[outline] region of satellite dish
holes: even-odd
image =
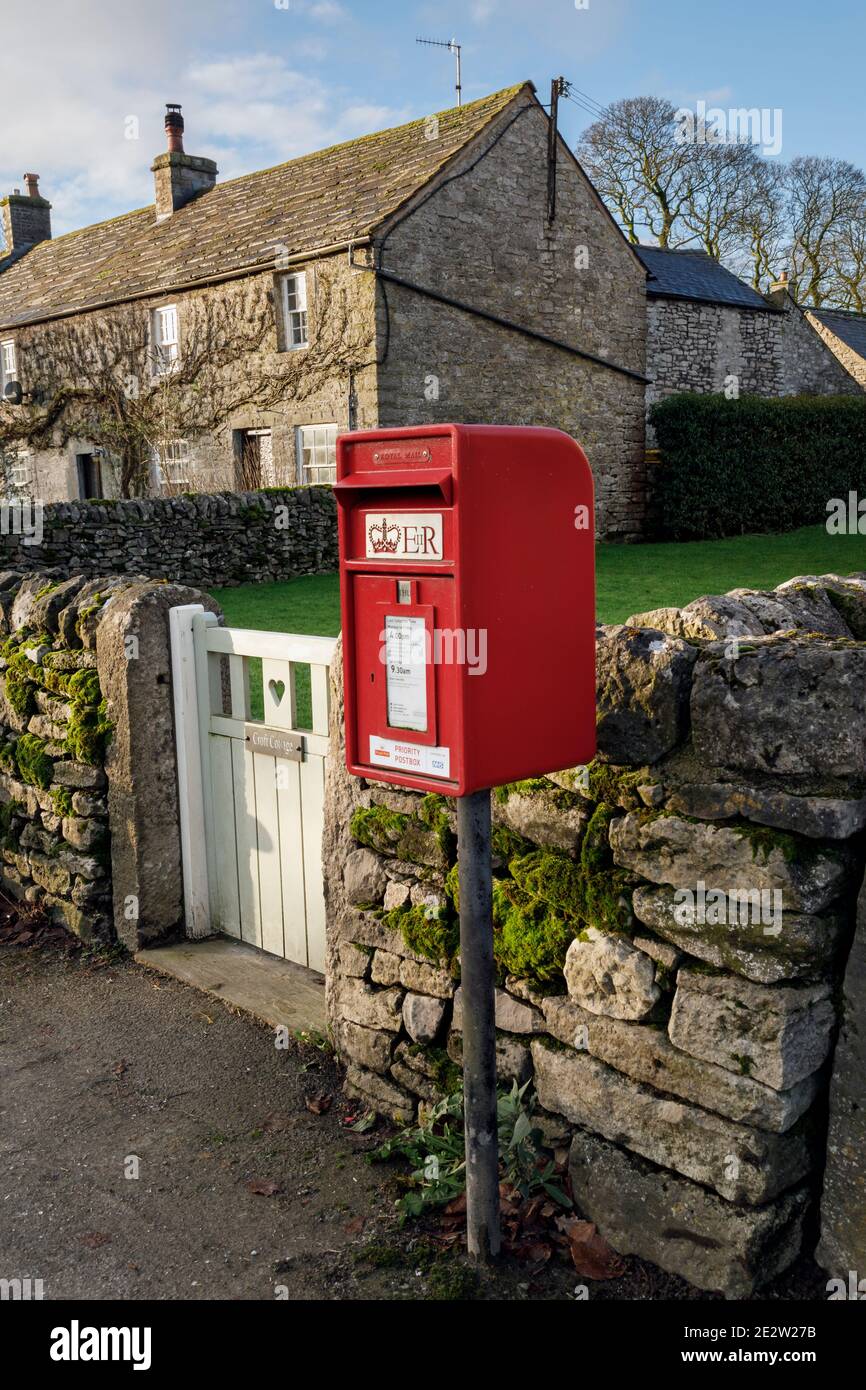
[[[23,398],[23,393],[20,381],[13,380],[6,383],[3,393],[4,399],[9,403],[13,405],[21,405]]]

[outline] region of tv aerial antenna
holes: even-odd
[[[462,106],[461,58],[461,52],[462,46],[453,39],[446,41],[441,41],[420,37],[416,39],[416,43],[427,46],[433,46],[446,49],[455,55],[456,63],[456,83],[457,107]]]

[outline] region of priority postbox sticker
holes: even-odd
[[[411,561],[441,561],[443,557],[443,518],[441,513],[390,513],[370,512],[365,517],[365,556],[369,559],[397,559]]]
[[[434,747],[370,736],[370,765],[387,768],[400,772],[446,778],[450,777],[450,748]]]

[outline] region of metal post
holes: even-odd
[[[417,37],[416,43],[424,45],[441,47],[453,53],[456,58],[456,84],[457,106],[462,107],[461,46],[454,38],[449,41],[440,41]]]
[[[460,950],[463,1011],[463,1050],[468,1250],[470,1257],[484,1264],[499,1254],[500,1245],[499,1188],[495,1040],[495,984],[493,950],[491,852],[491,806],[489,789],[457,798],[460,918]]]

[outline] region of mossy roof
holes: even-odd
[[[152,293],[159,294],[185,284],[258,266],[273,265],[278,254],[300,256],[371,234],[419,191],[520,94],[535,95],[532,83],[523,83],[438,114],[438,138],[426,139],[425,119],[373,134],[221,183],[158,224],[152,205],[39,244],[22,255],[0,258],[0,326],[6,328]]]

